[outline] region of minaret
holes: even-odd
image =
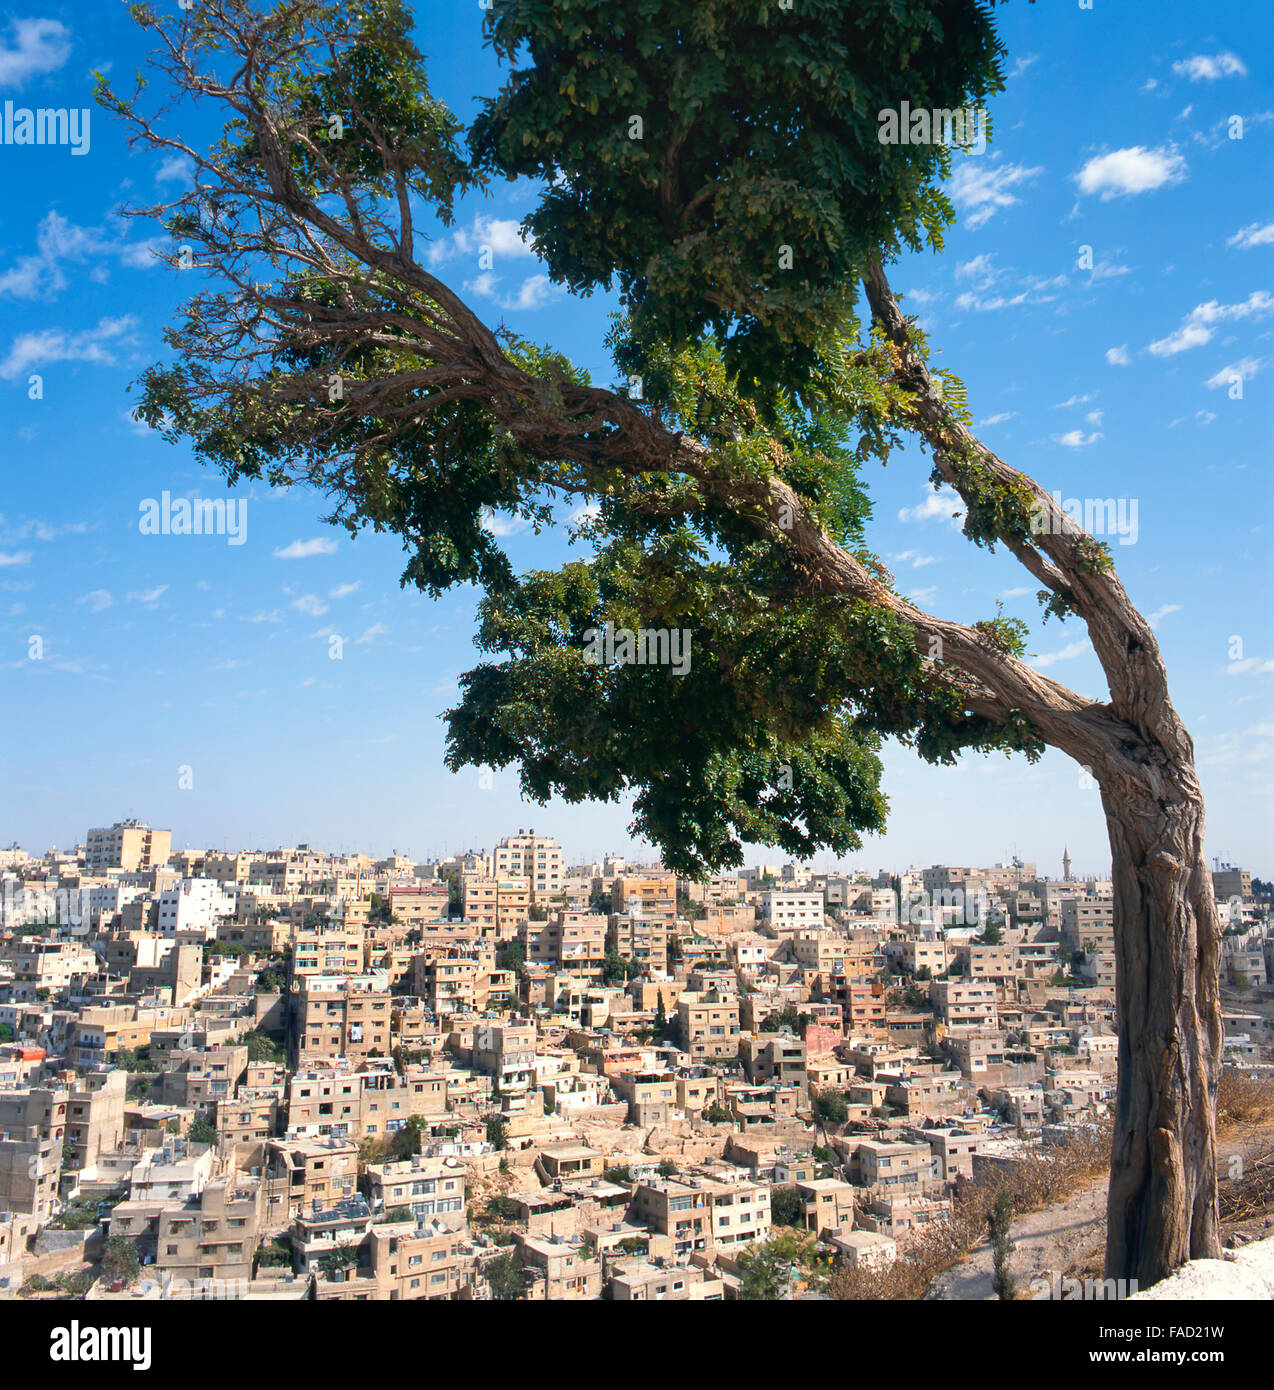
[[[1071,856],[1070,858],[1068,847],[1064,847],[1063,861],[1063,879],[1068,882],[1071,878]]]

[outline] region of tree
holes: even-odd
[[[490,1143],[496,1151],[502,1151],[508,1148],[507,1135],[508,1127],[506,1121],[498,1115],[487,1116],[485,1127],[486,1142]]]
[[[484,1273],[494,1299],[504,1301],[519,1298],[525,1289],[525,1278],[520,1258],[516,1252],[510,1252],[495,1258],[485,1265]]]
[[[977,944],[992,945],[1000,945],[1003,939],[1001,928],[997,923],[988,921],[984,926],[980,934],[976,939]]]
[[[818,1267],[814,1235],[787,1228],[763,1242],[752,1241],[737,1257],[742,1278],[741,1297],[749,1301],[778,1301],[789,1295],[798,1279],[815,1288],[821,1287],[825,1277]]]
[[[775,1225],[805,1228],[805,1209],[803,1200],[794,1185],[775,1186],[771,1190],[771,1217]]]
[[[104,1241],[101,1258],[101,1268],[104,1278],[110,1282],[118,1281],[127,1287],[135,1280],[140,1271],[141,1262],[136,1243],[127,1237],[112,1234]]]
[[[217,1130],[210,1120],[204,1114],[198,1114],[193,1120],[188,1131],[188,1139],[194,1143],[216,1145],[218,1141]]]
[[[1190,739],[1170,700],[1158,640],[1115,576],[1109,549],[1079,529],[1045,487],[977,440],[959,378],[931,366],[926,337],[898,305],[885,269],[904,247],[938,249],[955,212],[939,187],[953,156],[944,143],[882,144],[878,111],[970,108],[1004,87],[991,6],[971,0],[749,7],[732,0],[668,0],[633,29],[591,0],[500,4],[484,21],[511,78],[468,133],[431,93],[401,0],[282,0],[263,14],[251,0],[206,0],[176,15],[137,6],[136,19],[160,39],[149,88],[163,92],[159,114],[99,82],[99,101],[129,124],[132,141],[190,162],[198,177],[170,203],[145,210],[171,233],[170,264],[197,266],[207,282],[166,335],[174,359],[143,374],[137,417],[237,481],[304,482],[332,496],[331,521],[397,533],[409,554],[403,581],[434,595],[465,581],[483,587],[478,642],[493,659],[467,674],[449,719],[448,766],[519,764],[522,790],[532,801],[634,798],[633,832],[657,843],[670,872],[696,874],[741,863],[743,843],[770,843],[795,856],[854,850],[884,823],[879,743],[894,735],[937,764],[969,751],[1066,752],[1098,786],[1113,851],[1120,1070],[1108,1216],[1107,1274],[1151,1283],[1190,1257],[1218,1255],[1214,1102],[1220,1052],[1219,929],[1203,847],[1204,808]],[[862,464],[888,458],[909,437],[931,453],[931,481],[963,500],[965,536],[990,550],[1002,544],[1039,584],[1045,615],[1084,623],[1109,687],[1105,703],[1072,692],[1026,662],[1025,625],[1000,613],[967,625],[929,614],[905,598],[867,544]],[[625,304],[608,343],[628,391],[602,389],[558,352],[491,329],[417,255],[419,207],[448,225],[464,192],[519,175],[540,180],[542,194],[526,225],[553,281],[582,292],[613,282]],[[518,577],[485,519],[502,510],[540,528],[562,497],[579,503],[593,558]],[[227,114],[225,141],[203,150],[163,122],[180,96]],[[667,661],[605,661],[598,633],[664,633]],[[671,633],[693,639],[673,669]],[[856,316],[861,284],[871,321]]]
[[[1010,1258],[1012,1249],[1011,1234],[1013,1212],[1010,1194],[1006,1186],[1001,1186],[997,1191],[988,1214],[988,1232],[992,1247],[993,1269],[993,1286],[997,1296],[1002,1300],[1012,1300],[1016,1298],[1016,1282],[1010,1270]]]
[[[244,1034],[243,1041],[248,1050],[248,1059],[250,1063],[267,1062],[283,1066],[286,1062],[286,1054],[263,1030],[253,1029]]]
[[[819,1118],[825,1122],[836,1124],[844,1124],[848,1119],[848,1105],[844,1092],[829,1088],[819,1092],[815,1100],[815,1107]]]

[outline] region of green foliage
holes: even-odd
[[[731,371],[743,370],[758,388],[781,383],[801,389],[828,372],[841,326],[852,317],[854,283],[868,255],[940,244],[953,211],[937,185],[949,169],[949,153],[938,145],[881,144],[878,112],[907,100],[913,107],[952,108],[974,104],[1003,86],[989,7],[956,0],[855,0],[802,0],[791,7],[738,5],[737,0],[662,0],[619,11],[602,0],[508,0],[489,11],[486,24],[494,49],[514,71],[474,124],[469,143],[480,166],[498,174],[544,179],[540,203],[525,222],[554,279],[583,294],[615,282],[632,311],[640,341],[685,344],[709,333],[724,340]]]
[[[286,1053],[263,1030],[253,1029],[245,1034],[242,1041],[248,1047],[248,1059],[250,1063],[270,1062],[279,1065],[286,1065]]]
[[[785,1228],[764,1242],[752,1242],[737,1256],[742,1277],[741,1297],[747,1301],[777,1301],[783,1299],[799,1279],[812,1289],[819,1289],[826,1280],[826,1271],[821,1268],[814,1236]]]
[[[836,1089],[828,1088],[819,1092],[814,1103],[818,1116],[825,1122],[836,1124],[844,1124],[849,1117],[848,1102],[844,1092]]]
[[[772,1222],[776,1225],[798,1228],[803,1228],[805,1224],[805,1208],[804,1201],[794,1186],[785,1185],[772,1187],[770,1201]]]
[[[1012,1248],[1011,1235],[1013,1212],[1011,1196],[1007,1186],[1001,1186],[995,1196],[987,1216],[988,1232],[992,1247],[993,1267],[993,1287],[998,1298],[1002,1300],[1012,1300],[1016,1298],[1016,1282],[1010,1270],[1010,1260]]]
[[[210,1120],[203,1114],[199,1114],[194,1119],[188,1131],[187,1136],[192,1143],[216,1145],[218,1141],[217,1130]]]
[[[486,1264],[483,1269],[494,1299],[504,1301],[518,1298],[525,1291],[525,1277],[521,1260],[515,1251],[497,1257]]]
[[[104,1240],[101,1258],[101,1273],[108,1282],[120,1281],[126,1286],[130,1285],[140,1272],[141,1262],[136,1243],[127,1237],[111,1234]]]
[[[291,1245],[286,1239],[274,1238],[263,1243],[257,1254],[257,1268],[291,1268],[293,1260]]]
[[[487,1116],[485,1127],[486,1142],[491,1143],[496,1151],[502,1151],[508,1148],[507,1135],[507,1123],[502,1117],[495,1115]]]
[[[334,498],[329,521],[399,536],[407,553],[401,580],[433,596],[465,583],[480,586],[479,665],[461,678],[461,702],[448,713],[447,766],[517,766],[523,796],[632,803],[632,834],[657,844],[670,871],[690,874],[740,865],[746,845],[772,845],[794,858],[853,853],[886,823],[879,750],[888,736],[945,765],[967,750],[1040,752],[1040,737],[1020,714],[985,719],[918,654],[914,629],[882,603],[817,592],[768,501],[789,487],[815,524],[891,588],[892,578],[866,547],[865,461],[886,461],[915,424],[916,401],[894,378],[894,347],[855,319],[855,287],[869,257],[940,244],[952,210],[938,187],[950,164],[942,145],[880,143],[881,109],[971,107],[1003,86],[990,5],[976,0],[801,0],[791,8],[726,0],[642,0],[635,10],[591,0],[504,0],[487,14],[489,40],[513,71],[462,144],[460,123],[433,95],[401,0],[313,0],[264,23],[251,65],[285,135],[289,175],[313,206],[339,219],[345,241],[315,232],[333,258],[325,275],[288,253],[314,229],[228,250],[226,227],[255,228],[267,173],[257,136],[234,110],[216,151],[227,178],[191,189],[163,221],[209,267],[208,284],[165,334],[170,359],[142,374],[137,417],[237,482],[303,483]],[[361,260],[347,248],[364,232],[343,211],[342,178],[379,210],[400,195],[449,225],[458,195],[500,176],[544,180],[527,225],[553,279],[583,293],[614,283],[624,302],[606,343],[621,376],[643,381],[617,462],[614,398],[584,393],[590,377],[554,348],[502,332],[503,363],[481,342],[482,371],[436,360],[438,313],[449,293],[375,231]],[[545,528],[565,497],[583,505],[587,560],[518,576],[489,522],[493,511]],[[964,456],[952,463],[971,498],[966,533],[983,545],[1028,528],[1027,494]],[[682,675],[657,665],[590,665],[585,634],[606,624],[689,634],[691,663]],[[263,331],[240,302],[234,274],[256,262],[275,270],[270,292],[295,330]],[[192,57],[234,71],[240,59],[216,48],[215,23],[197,8],[186,16]],[[674,473],[645,441],[643,419],[679,435],[703,467]],[[1005,654],[1022,649],[1019,625],[1001,615],[978,626],[987,644]],[[961,382],[939,373],[951,418],[968,418]],[[333,403],[324,386],[336,371],[359,408]],[[381,140],[404,170],[400,190],[375,152]],[[98,95],[109,110],[130,110],[103,81]]]

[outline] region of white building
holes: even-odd
[[[162,892],[158,897],[158,930],[163,935],[174,935],[179,932],[199,932],[209,939],[213,937],[218,919],[235,915],[236,894],[211,879],[183,879],[176,885]]]

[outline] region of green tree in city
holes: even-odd
[[[748,1301],[777,1301],[791,1296],[799,1280],[810,1292],[820,1289],[826,1283],[826,1272],[819,1259],[814,1235],[785,1228],[762,1242],[752,1241],[737,1257],[742,1278],[741,1297]]]
[[[132,1284],[140,1272],[141,1260],[135,1241],[120,1235],[109,1235],[103,1243],[101,1258],[101,1273],[108,1282],[121,1282],[126,1287]]]
[[[632,801],[634,834],[655,842],[669,871],[691,877],[741,864],[745,844],[769,844],[796,858],[853,852],[886,822],[879,749],[892,736],[940,765],[967,753],[1064,751],[1099,784],[1113,856],[1118,1012],[1124,1021],[1108,1215],[1107,1274],[1152,1282],[1190,1257],[1218,1255],[1214,1098],[1220,1062],[1219,925],[1203,848],[1203,804],[1190,738],[1170,699],[1158,640],[1115,576],[1111,550],[1075,526],[1049,491],[979,441],[959,377],[935,365],[924,332],[894,296],[887,269],[905,250],[940,249],[955,212],[942,187],[955,155],[946,140],[882,141],[881,113],[973,108],[1003,89],[1002,50],[988,0],[803,0],[791,6],[669,0],[633,11],[597,0],[503,0],[485,13],[486,35],[509,75],[468,130],[431,93],[409,6],[395,0],[204,0],[192,7],[131,7],[158,45],[134,95],[99,82],[99,102],[124,121],[135,145],[189,161],[197,177],[154,215],[167,231],[166,260],[197,268],[196,292],[165,336],[170,356],[142,375],[137,417],[235,482],[306,485],[328,494],[335,524],[396,534],[406,547],[403,581],[433,596],[469,582],[482,589],[477,639],[484,654],[448,715],[448,766],[516,766],[527,799]],[[955,492],[970,542],[1006,550],[1036,580],[1045,615],[1084,623],[1107,683],[1104,703],[1068,689],[1028,661],[1026,624],[996,612],[969,624],[930,614],[910,599],[870,547],[864,470],[912,442],[930,454],[932,484]],[[550,282],[582,294],[613,286],[622,305],[607,344],[624,388],[610,390],[554,349],[487,326],[423,251],[429,225],[453,223],[458,199],[514,178],[537,190],[524,228]],[[492,514],[541,530],[564,516],[589,553],[557,569],[515,574]],[[596,645],[605,628],[690,634],[687,662],[602,662]],[[222,138],[206,145],[178,127],[188,109],[224,122]]]

